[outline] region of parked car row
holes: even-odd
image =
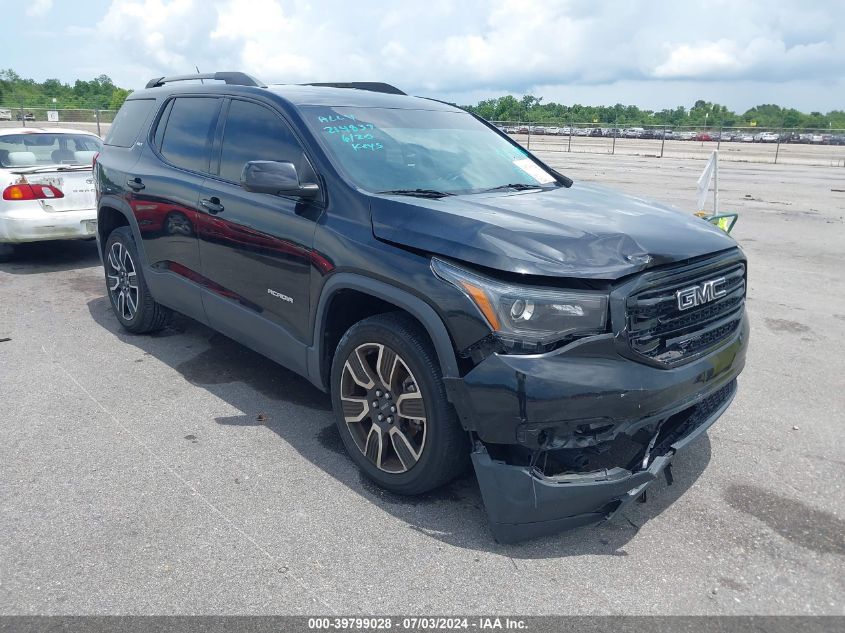
[[[19,121],[34,121],[35,117],[33,113],[29,112],[23,113],[19,111],[15,112],[14,117],[11,109],[0,109],[0,120],[12,121],[13,119]]]
[[[692,131],[687,131],[676,133],[671,129],[634,127],[624,128],[553,126],[528,125],[498,126],[503,132],[510,134],[525,134],[555,136],[606,137],[650,139],[711,140],[717,140],[717,135]]]
[[[523,124],[519,125],[498,125],[499,129],[508,134],[525,134],[551,136],[604,137],[647,139],[665,139],[706,142],[715,141],[727,142],[792,143],[845,145],[845,135],[812,133],[757,131],[731,129],[718,131],[702,131],[690,130],[676,131],[666,128],[644,128],[640,127],[620,128],[560,126],[551,126]]]
[[[555,136],[584,136],[601,137],[624,136],[628,130],[615,128],[556,126],[530,125],[501,126],[500,124],[499,129],[508,134],[525,134]],[[631,137],[636,137],[636,133],[631,133]]]
[[[845,145],[845,134],[800,133],[794,132],[790,132],[782,135],[781,142],[812,144],[841,145]]]
[[[841,145],[845,144],[845,135],[789,132],[779,133],[768,131],[762,131],[758,132],[726,130],[721,132],[721,141],[753,142],[766,143],[796,143]],[[713,135],[713,140],[719,139],[719,134]]]

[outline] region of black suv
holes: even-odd
[[[242,72],[154,79],[124,102],[96,162],[98,233],[108,292],[117,319],[129,332],[144,333],[164,327],[173,310],[188,315],[263,354],[331,393],[337,424],[350,456],[369,477],[392,492],[423,494],[455,477],[472,461],[496,538],[511,541],[606,519],[640,496],[660,473],[670,478],[669,464],[678,450],[711,425],[730,404],[745,360],[749,329],[745,315],[746,259],[731,237],[693,215],[587,184],[574,184],[482,119],[443,102],[408,96],[390,85],[374,83],[265,86]]]

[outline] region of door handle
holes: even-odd
[[[145,188],[145,186],[140,178],[136,177],[137,178],[127,180],[126,185],[135,191],[139,191]]]
[[[215,197],[209,198],[204,198],[200,200],[200,205],[207,210],[211,214],[216,214],[221,212],[224,210],[224,206],[220,202],[219,198]]]

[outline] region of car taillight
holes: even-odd
[[[57,188],[51,185],[39,184],[30,184],[16,184],[6,187],[3,193],[3,200],[30,200],[47,199],[64,198],[63,192]]]
[[[99,155],[99,152],[96,152],[93,157],[92,162],[92,168],[94,168],[98,159]]]

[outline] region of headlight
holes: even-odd
[[[476,305],[500,340],[514,350],[530,352],[542,350],[550,344],[572,336],[605,332],[606,327],[608,295],[594,292],[561,290],[514,285],[489,278],[437,259],[433,257],[431,264],[432,271],[439,277],[457,287]]]

